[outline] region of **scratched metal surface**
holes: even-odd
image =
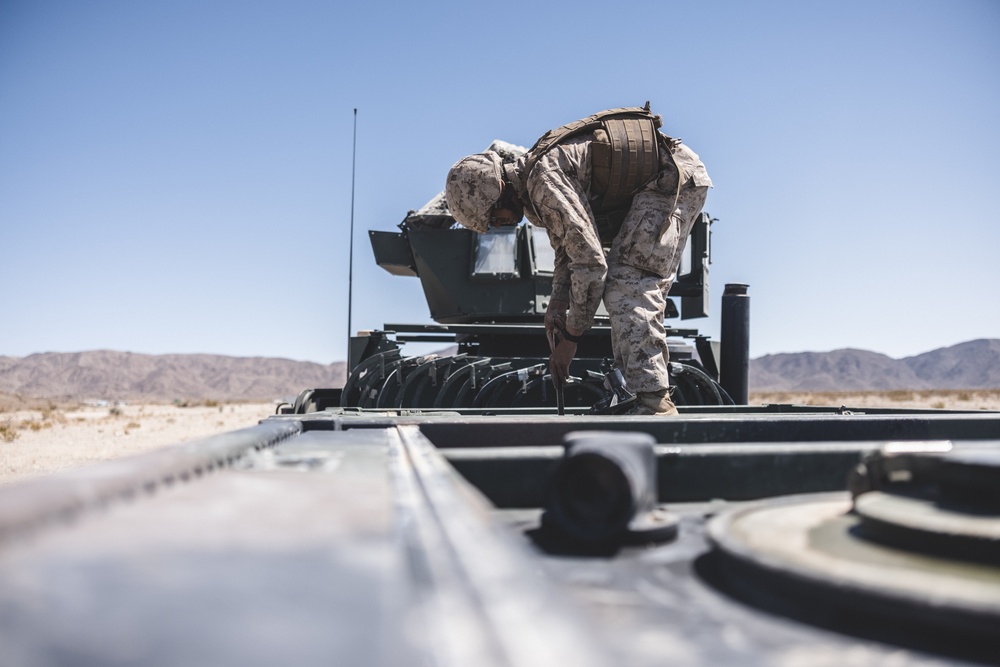
[[[426,430],[417,418],[365,417],[358,421],[319,417],[269,420],[255,429],[119,464],[70,473],[44,483],[17,485],[0,492],[0,505],[18,509],[1,515],[0,583],[0,665],[352,664],[533,665],[567,664],[916,665],[961,664],[963,659],[897,636],[871,636],[796,617],[794,607],[759,607],[725,585],[719,560],[707,538],[707,520],[743,505],[734,501],[674,502],[667,506],[682,518],[679,539],[590,557],[546,552],[535,538],[539,508],[498,509],[460,475],[442,452],[482,449],[483,443],[453,441],[444,449],[424,435],[447,433],[449,421],[436,417]],[[537,418],[530,418],[525,441],[545,454],[553,443],[538,444]],[[786,442],[773,457],[750,457],[756,466],[794,456]],[[660,457],[703,457],[705,451],[661,448]],[[451,431],[463,438],[472,417]],[[847,444],[822,451],[856,450]]]

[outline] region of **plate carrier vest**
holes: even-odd
[[[525,178],[529,176],[537,161],[549,150],[565,140],[586,133],[595,134],[591,146],[591,205],[594,212],[602,242],[609,244],[617,234],[635,194],[659,174],[659,150],[666,150],[670,155],[679,142],[656,131],[662,126],[661,116],[651,113],[648,100],[644,107],[629,107],[610,109],[546,132],[528,152],[524,170]]]

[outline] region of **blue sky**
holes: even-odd
[[[976,338],[1000,336],[1000,185],[1000,3],[993,0],[789,2],[581,2],[571,11],[564,2],[387,3],[1,0],[0,19],[0,356],[103,348],[148,353],[211,353],[333,362],[345,358],[353,121],[357,112],[353,329],[378,328],[385,322],[431,322],[417,279],[391,276],[374,265],[366,230],[393,230],[407,212],[439,193],[450,164],[498,138],[528,146],[545,130],[601,109],[650,101],[667,126],[702,156],[715,183],[705,209],[713,215],[713,311],[726,282],[749,282],[752,298],[751,355],[857,347],[902,357]],[[693,322],[707,334],[718,337],[718,316]]]

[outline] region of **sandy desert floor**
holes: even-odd
[[[40,402],[31,410],[0,406],[0,485],[86,464],[138,453],[226,431],[252,426],[276,411],[274,403],[234,403],[199,405],[187,407],[159,404],[140,404],[81,407],[61,407]],[[971,410],[1000,410],[1000,390],[971,390],[967,391],[914,391],[819,393],[751,393],[750,404],[775,403],[854,407],[925,408]]]
[[[212,403],[188,407],[166,404],[138,404],[61,408],[54,405],[38,409],[0,412],[0,485],[86,464],[138,453],[218,433],[251,426],[275,412],[276,405],[272,403]]]
[[[748,400],[752,404],[796,404],[800,405],[897,408],[923,408],[957,410],[981,410],[1000,411],[1000,389],[986,390],[911,390],[840,392],[823,392],[801,393],[785,392],[751,393]]]

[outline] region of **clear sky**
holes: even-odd
[[[440,192],[450,164],[498,138],[528,146],[545,130],[605,108],[651,103],[666,127],[701,155],[716,185],[705,208],[714,217],[712,283],[714,316],[725,282],[749,282],[752,299],[751,355],[855,347],[902,357],[976,338],[1000,336],[1000,3],[995,0],[607,2],[522,2],[106,1],[0,0],[0,355],[108,349],[148,353],[210,353],[334,362],[345,357],[354,108],[358,109],[354,224],[353,329],[379,328],[385,322],[431,323],[417,279],[392,276],[374,265],[366,230],[393,230],[406,214]],[[691,323],[717,338],[718,316]]]

